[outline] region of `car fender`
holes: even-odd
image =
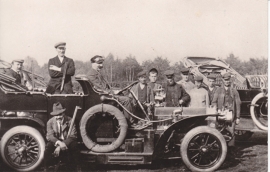
[[[160,136],[156,144],[153,154],[153,160],[158,159],[164,154],[164,147],[168,141],[171,136],[171,133],[176,130],[187,133],[189,131],[193,128],[198,126],[205,125],[206,125],[206,123],[205,119],[209,116],[215,116],[217,115],[212,115],[204,114],[206,115],[202,115],[196,116],[186,117],[174,123],[167,128]]]

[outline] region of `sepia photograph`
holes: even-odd
[[[84,172],[158,172],[162,171],[173,172],[241,172],[268,172],[268,63],[269,17],[268,10],[270,6],[267,0],[136,0],[57,0],[0,0],[0,171],[6,172],[11,171],[64,172],[69,171]]]

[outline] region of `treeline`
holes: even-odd
[[[175,73],[176,80],[181,80],[180,69],[184,67],[183,63],[180,61],[173,64],[166,58],[162,57],[157,57],[152,60],[146,60],[139,64],[135,56],[130,55],[124,59],[115,58],[113,54],[109,54],[105,59],[103,73],[106,77],[109,82],[114,82],[133,81],[137,79],[136,74],[142,70],[148,70],[153,67],[157,68],[160,74],[158,80],[163,81],[165,76],[163,74],[165,70],[170,69],[174,69]],[[224,60],[233,68],[243,76],[248,75],[263,75],[267,74],[268,70],[268,60],[265,58],[250,58],[249,61],[245,61],[241,60],[237,57],[231,54]],[[24,68],[29,71],[32,71],[37,74],[45,78],[46,83],[50,79],[48,71],[48,65],[47,63],[42,66],[39,66],[35,58],[31,57],[26,57],[25,59]],[[88,75],[89,69],[91,65],[90,61],[85,62],[74,59],[76,70],[76,74],[83,74]]]

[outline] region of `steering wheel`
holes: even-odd
[[[138,83],[140,81],[136,81],[134,82],[129,85],[125,87],[121,90],[117,93],[119,94],[126,90],[130,88],[134,85]]]

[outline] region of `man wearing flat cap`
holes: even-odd
[[[195,83],[195,88],[191,89],[190,91],[190,95],[191,99],[189,107],[209,107],[209,100],[208,91],[202,87],[203,79],[203,77],[201,76],[196,76],[194,77]]]
[[[5,74],[12,77],[16,79],[15,82],[17,84],[28,90],[32,90],[32,84],[28,82],[27,81],[24,76],[24,74],[22,70],[23,65],[24,61],[23,59],[16,59],[14,60],[13,60],[11,64],[11,68],[5,70]]]
[[[75,74],[75,67],[74,62],[72,59],[65,56],[66,47],[66,43],[64,42],[60,42],[55,44],[55,48],[57,52],[57,56],[49,60],[48,65],[49,74],[51,78],[48,85],[46,92],[48,93],[55,94],[71,94],[73,93],[71,77]]]
[[[113,90],[111,90],[110,86],[101,73],[101,69],[103,68],[103,64],[104,58],[98,54],[90,59],[91,63],[91,68],[89,72],[88,78],[91,84],[93,85],[96,90],[107,94],[109,93],[113,93],[114,95],[123,106],[130,112],[132,112],[132,108],[130,100],[130,98],[126,96],[124,96],[116,95],[120,92],[119,91]],[[129,113],[124,110],[123,113],[128,120],[128,122],[133,123],[133,119],[129,114]]]
[[[71,124],[72,118],[65,115],[65,113],[66,109],[62,107],[61,103],[58,102],[53,104],[53,110],[50,114],[53,116],[47,123],[47,132],[46,137],[48,141],[48,142],[45,149],[44,156],[44,166],[45,170],[44,171],[48,170],[48,162],[52,157],[52,152],[56,158],[57,157],[63,153],[64,154],[68,152],[70,153],[73,161],[72,162],[75,167],[75,165],[77,166],[77,170],[80,171],[79,148],[78,150],[77,141],[77,133],[75,125],[75,123],[72,127]],[[68,132],[71,127],[71,131],[69,136],[67,136]]]
[[[211,75],[210,73],[207,77],[208,81],[208,89],[209,101],[209,105],[213,104],[212,103],[213,98],[215,93],[218,88],[215,84],[216,80],[216,75],[215,75],[211,73]]]
[[[174,80],[174,71],[172,70],[168,70],[164,73],[167,79],[167,81],[163,86],[164,90],[166,94],[165,100],[166,104],[166,107],[174,107],[183,106],[187,106],[190,100],[190,96],[189,95],[181,85],[176,83]]]
[[[177,82],[177,84],[181,84],[184,89],[185,89],[187,93],[190,93],[190,90],[194,88],[195,88],[195,87],[194,83],[190,81],[189,76],[189,68],[183,68],[179,71],[181,71],[181,75],[182,79],[181,80]]]
[[[231,87],[231,74],[229,73],[225,73],[222,77],[223,85],[217,89],[214,95],[212,103],[212,106],[216,107],[219,112],[226,110],[232,111],[233,117],[232,123],[229,125],[227,129],[230,131],[233,137],[231,141],[228,144],[228,146],[234,146],[235,144],[235,137],[234,133],[235,129],[235,125],[238,125],[240,121],[240,112],[241,102],[238,91],[234,88]]]
[[[132,87],[131,90],[134,94],[138,100],[143,106],[146,111],[147,107],[146,104],[153,103],[154,103],[154,94],[152,88],[148,85],[147,84],[146,79],[147,73],[146,71],[142,71],[137,74],[138,80],[139,82]],[[130,94],[129,96],[132,100],[132,104],[134,108],[133,113],[142,118],[142,117],[146,117],[145,116],[141,116],[139,115],[143,113],[142,111],[137,103],[136,99]],[[132,123],[135,125],[137,124]],[[134,119],[133,121],[135,121]]]

